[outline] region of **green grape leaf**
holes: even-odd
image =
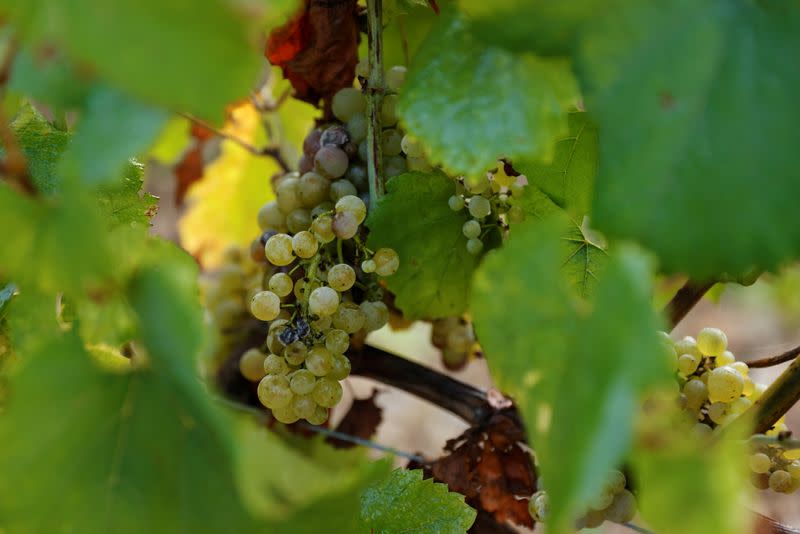
[[[366,224],[370,231],[367,245],[373,250],[383,247],[393,248],[400,255],[400,267],[395,274],[385,279],[389,289],[397,296],[396,303],[407,318],[435,318],[461,314],[467,307],[469,284],[479,259],[466,251],[466,239],[460,230],[467,217],[464,212],[455,213],[448,207],[448,198],[455,193],[455,182],[442,174],[427,174],[413,171],[393,178],[387,182],[387,193],[370,212]]]
[[[413,470],[397,469],[379,484],[364,491],[361,500],[361,514],[364,521],[374,532],[384,534],[403,533],[458,534],[465,533],[475,520],[476,512],[464,502],[464,497],[460,494],[449,492],[446,485],[423,479],[422,470]]]
[[[579,288],[574,288],[562,270],[563,256],[562,237],[569,222],[548,220],[516,225],[504,247],[489,253],[474,277],[472,306],[475,328],[495,378],[503,389],[513,395],[524,415],[551,499],[552,522],[548,523],[553,532],[561,532],[601,486],[608,470],[617,466],[629,448],[632,420],[641,391],[671,379],[666,359],[661,358],[656,332],[660,324],[650,306],[649,265],[638,252],[621,247],[610,260],[590,301],[577,299]],[[570,421],[568,426],[549,422]]]
[[[43,347],[39,352],[26,354],[24,370],[13,380],[13,394],[0,421],[0,434],[6,454],[1,457],[0,510],[4,527],[13,532],[115,532],[119,533],[248,530],[250,519],[237,498],[231,449],[224,420],[202,396],[202,386],[198,380],[177,382],[148,370],[123,373],[108,373],[96,368],[74,334],[67,334]],[[69,490],[54,482],[53,473],[69,483]],[[36,512],[47,508],[46,514]]]
[[[545,193],[559,206],[574,216],[581,216],[589,213],[595,178],[599,162],[598,153],[598,130],[590,123],[585,112],[574,112],[569,115],[569,135],[557,142],[553,159],[548,165],[539,161],[521,160],[513,162],[514,169],[527,177],[529,184],[535,185]]]
[[[599,10],[612,9],[607,1],[591,0],[571,0],[562,2],[547,0],[498,0],[490,3],[480,0],[459,0],[459,6],[469,18],[473,32],[486,42],[518,51],[532,51],[549,55],[562,55],[570,52],[581,27],[586,23],[594,20]]]
[[[213,119],[221,119],[226,104],[247,96],[256,80],[262,64],[252,40],[258,18],[248,17],[245,10],[226,0],[200,0],[193,2],[160,2],[153,0],[120,0],[113,2],[98,0],[78,0],[68,3],[58,0],[33,0],[22,2],[4,0],[0,5],[11,17],[11,21],[30,42],[58,44],[74,61],[86,65],[111,84],[147,101]]]
[[[729,436],[722,440],[699,440],[696,434],[689,431],[677,436],[672,421],[672,435],[660,431],[657,439],[639,445],[632,455],[632,466],[636,475],[638,508],[642,518],[658,532],[667,532],[673,530],[676,524],[675,513],[680,510],[680,532],[688,534],[706,534],[712,532],[739,534],[753,532],[751,527],[752,513],[742,502],[746,502],[749,483],[745,459],[747,454],[744,439],[736,440]]]
[[[587,297],[594,291],[598,278],[599,273],[603,270],[608,258],[605,250],[589,238],[580,224],[570,220],[562,236],[561,243],[561,273],[581,297]],[[524,188],[521,198],[515,201],[516,205],[520,206],[528,217],[534,219],[545,219],[552,216],[564,215],[564,211],[552,201],[550,197],[537,187],[532,184]]]
[[[158,198],[149,193],[142,190],[144,169],[142,165],[134,161],[128,161],[121,173],[121,180],[98,187],[94,193],[103,216],[111,229],[115,229],[122,226],[135,227],[145,230],[149,228],[150,220],[157,210]]]
[[[498,157],[519,158],[550,158],[555,139],[567,132],[566,108],[569,100],[575,98],[576,90],[568,62],[558,59],[541,59],[529,54],[515,55],[498,48],[487,47],[472,37],[464,20],[456,17],[443,17],[438,25],[434,27],[414,58],[398,102],[398,114],[407,132],[422,140],[432,161],[443,164],[448,171],[476,175],[496,166]]]
[[[45,118],[29,104],[26,104],[11,123],[11,128],[15,133],[21,149],[25,156],[30,176],[33,183],[40,192],[49,194],[57,190],[60,182],[56,175],[58,161],[70,142],[70,135],[55,128],[47,122]],[[1,148],[0,155],[5,151]]]
[[[79,75],[60,50],[48,49],[46,55],[26,47],[19,51],[13,63],[8,85],[9,91],[15,91],[35,100],[61,110],[81,108],[85,103],[92,83]]]
[[[704,1],[644,2],[627,0],[595,20],[582,37],[575,65],[585,92],[586,107],[600,130],[601,163],[595,193],[593,222],[607,234],[637,239],[659,254],[664,271],[683,271],[700,280],[724,272],[737,275],[754,267],[771,268],[800,253],[800,226],[796,225],[794,200],[800,195],[794,137],[800,114],[795,98],[800,90],[800,70],[783,59],[787,51],[800,49],[800,7],[797,3]]]
[[[113,89],[99,86],[94,88],[88,98],[85,111],[77,125],[76,132],[62,162],[65,174],[72,173],[89,186],[111,182],[117,180],[130,159],[142,152],[151,144],[161,129],[167,117],[166,113],[143,104]]]

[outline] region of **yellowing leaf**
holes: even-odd
[[[223,140],[221,147],[221,155],[205,168],[203,178],[192,186],[187,196],[188,210],[179,223],[179,232],[183,247],[197,258],[204,267],[212,267],[220,263],[224,249],[230,245],[246,245],[260,234],[256,219],[257,210],[272,197],[269,178],[280,169],[270,157],[254,155],[233,140]],[[248,103],[233,108],[229,119],[223,130],[228,135],[252,144],[260,144],[261,120],[258,111]]]

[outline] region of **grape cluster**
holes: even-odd
[[[264,270],[263,266],[252,261],[244,249],[232,246],[224,252],[222,265],[212,272],[207,274],[202,281],[203,299],[213,324],[224,339],[223,345],[228,346],[236,342],[236,334],[241,330],[237,328],[248,315],[248,303],[251,296],[260,289]]]
[[[332,98],[332,112],[338,120],[314,129],[305,138],[298,172],[291,172],[273,179],[275,200],[264,205],[258,213],[258,222],[263,234],[251,244],[251,258],[265,267],[261,289],[250,296],[249,309],[255,318],[269,323],[266,346],[246,352],[239,361],[242,374],[251,381],[258,381],[258,398],[280,422],[290,423],[302,418],[313,424],[322,424],[342,396],[341,380],[348,376],[351,364],[345,355],[352,336],[376,330],[388,323],[389,311],[384,302],[380,279],[396,273],[401,259],[390,247],[371,250],[364,245],[365,229],[361,226],[367,216],[368,196],[365,96],[357,88],[344,88]],[[424,164],[402,149],[412,145],[397,127],[396,94],[406,73],[403,67],[394,67],[385,74],[389,92],[384,98],[381,113],[385,128],[382,133],[385,176],[390,177]]]
[[[470,359],[476,357],[481,354],[481,350],[476,340],[472,323],[463,317],[447,317],[432,321],[431,343],[442,351],[442,363],[447,369],[458,370],[464,367]]]
[[[486,237],[494,230],[507,228],[508,222],[516,223],[524,220],[524,212],[519,206],[512,203],[512,197],[521,193],[523,187],[524,177],[507,175],[505,165],[501,163],[498,168],[477,177],[456,178],[455,194],[448,199],[449,208],[457,212],[466,209],[470,218],[462,225],[462,233],[466,240],[466,250],[473,255],[478,255],[483,250]]]
[[[575,528],[579,530],[585,528],[596,528],[606,521],[618,523],[626,523],[632,520],[637,510],[637,504],[635,496],[626,488],[627,480],[624,474],[618,470],[612,470],[606,478],[606,482],[601,491],[588,505],[588,510],[576,521]],[[529,501],[529,511],[533,519],[538,522],[546,522],[549,509],[549,499],[545,490],[540,490],[533,494]]]
[[[684,412],[693,422],[695,432],[701,435],[709,435],[715,427],[727,425],[747,410],[761,397],[768,386],[751,381],[747,364],[737,360],[732,352],[727,349],[727,337],[723,331],[715,328],[704,328],[696,338],[688,336],[674,342],[667,334],[662,333],[665,345],[671,354],[681,388],[680,404]],[[794,457],[794,451],[784,451],[779,442],[758,446],[748,458],[754,487],[790,494],[800,488],[800,460]],[[785,435],[789,430],[782,417],[766,432],[768,436]]]

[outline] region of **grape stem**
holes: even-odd
[[[793,406],[800,400],[800,359],[795,359],[792,363],[768,388],[749,410],[750,414],[754,414],[755,425],[753,432],[759,434],[767,431]],[[747,420],[746,416],[742,419]]]
[[[745,362],[750,368],[763,368],[781,364],[795,359],[800,353],[800,346],[798,346],[778,355]]]
[[[381,106],[383,98],[384,86],[382,41],[382,0],[367,0],[368,30],[368,61],[369,71],[365,90],[367,105],[367,151],[368,157],[367,166],[369,183],[370,205],[374,207],[378,201],[384,194],[382,155],[382,143]]]
[[[702,298],[716,282],[708,282],[700,283],[689,280],[680,289],[664,309],[663,312],[668,318],[670,330],[674,329],[677,325]]]

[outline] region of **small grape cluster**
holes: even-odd
[[[732,352],[727,349],[727,337],[723,331],[715,328],[704,328],[696,338],[687,336],[678,341],[672,341],[667,334],[662,333],[665,345],[671,353],[681,387],[680,404],[684,412],[693,421],[695,433],[708,436],[717,426],[725,426],[749,409],[763,394],[768,386],[751,381],[747,364],[737,360]],[[784,451],[779,442],[758,446],[749,457],[752,484],[759,489],[769,489],[782,493],[791,493],[800,488],[800,461],[793,457],[795,451]],[[769,436],[784,436],[789,430],[782,417],[765,433]]]
[[[521,194],[524,178],[508,175],[505,171],[505,165],[501,163],[500,167],[475,178],[457,178],[455,193],[447,200],[451,210],[458,212],[466,208],[470,217],[462,226],[462,233],[467,240],[466,249],[471,255],[478,255],[483,250],[486,237],[497,228],[507,228],[508,222],[517,223],[524,220],[524,211],[519,206],[512,203],[512,196]]]
[[[628,523],[636,515],[637,505],[636,499],[632,492],[626,489],[627,481],[625,474],[618,470],[612,470],[606,478],[606,482],[598,496],[589,503],[587,511],[576,521],[575,528],[579,530],[585,528],[596,528],[606,521],[618,523]],[[549,510],[549,499],[545,490],[540,490],[533,494],[529,501],[529,511],[533,519],[538,522],[546,522]]]
[[[447,369],[458,370],[464,367],[470,359],[476,357],[481,354],[481,349],[476,339],[472,323],[463,317],[450,316],[432,321],[431,342],[434,346],[442,351],[442,363]]]
[[[245,250],[239,247],[231,246],[226,249],[223,255],[223,263],[216,269],[204,277],[202,281],[203,299],[213,324],[218,332],[222,335],[225,347],[235,344],[238,327],[248,315],[248,303],[251,296],[260,289],[264,270],[263,266],[251,260]],[[220,355],[225,350],[219,350]]]
[[[280,422],[290,423],[302,418],[313,424],[322,424],[342,396],[341,380],[348,376],[351,364],[345,355],[353,335],[377,330],[389,321],[389,311],[384,302],[379,277],[391,276],[399,268],[400,256],[391,248],[382,248],[372,251],[364,243],[368,198],[365,96],[357,88],[344,88],[332,98],[332,111],[337,120],[313,130],[305,138],[298,172],[291,172],[273,179],[275,199],[262,207],[258,214],[258,222],[263,234],[251,244],[251,258],[265,266],[263,289],[253,294],[250,301],[250,311],[257,319],[270,322],[265,347],[248,351],[240,360],[240,370],[246,378],[259,382],[258,397]],[[389,93],[384,97],[381,113],[385,128],[382,133],[385,175],[390,177],[422,164],[402,148],[414,145],[396,126],[396,92],[402,83],[406,69],[401,67],[394,67],[385,74]]]

